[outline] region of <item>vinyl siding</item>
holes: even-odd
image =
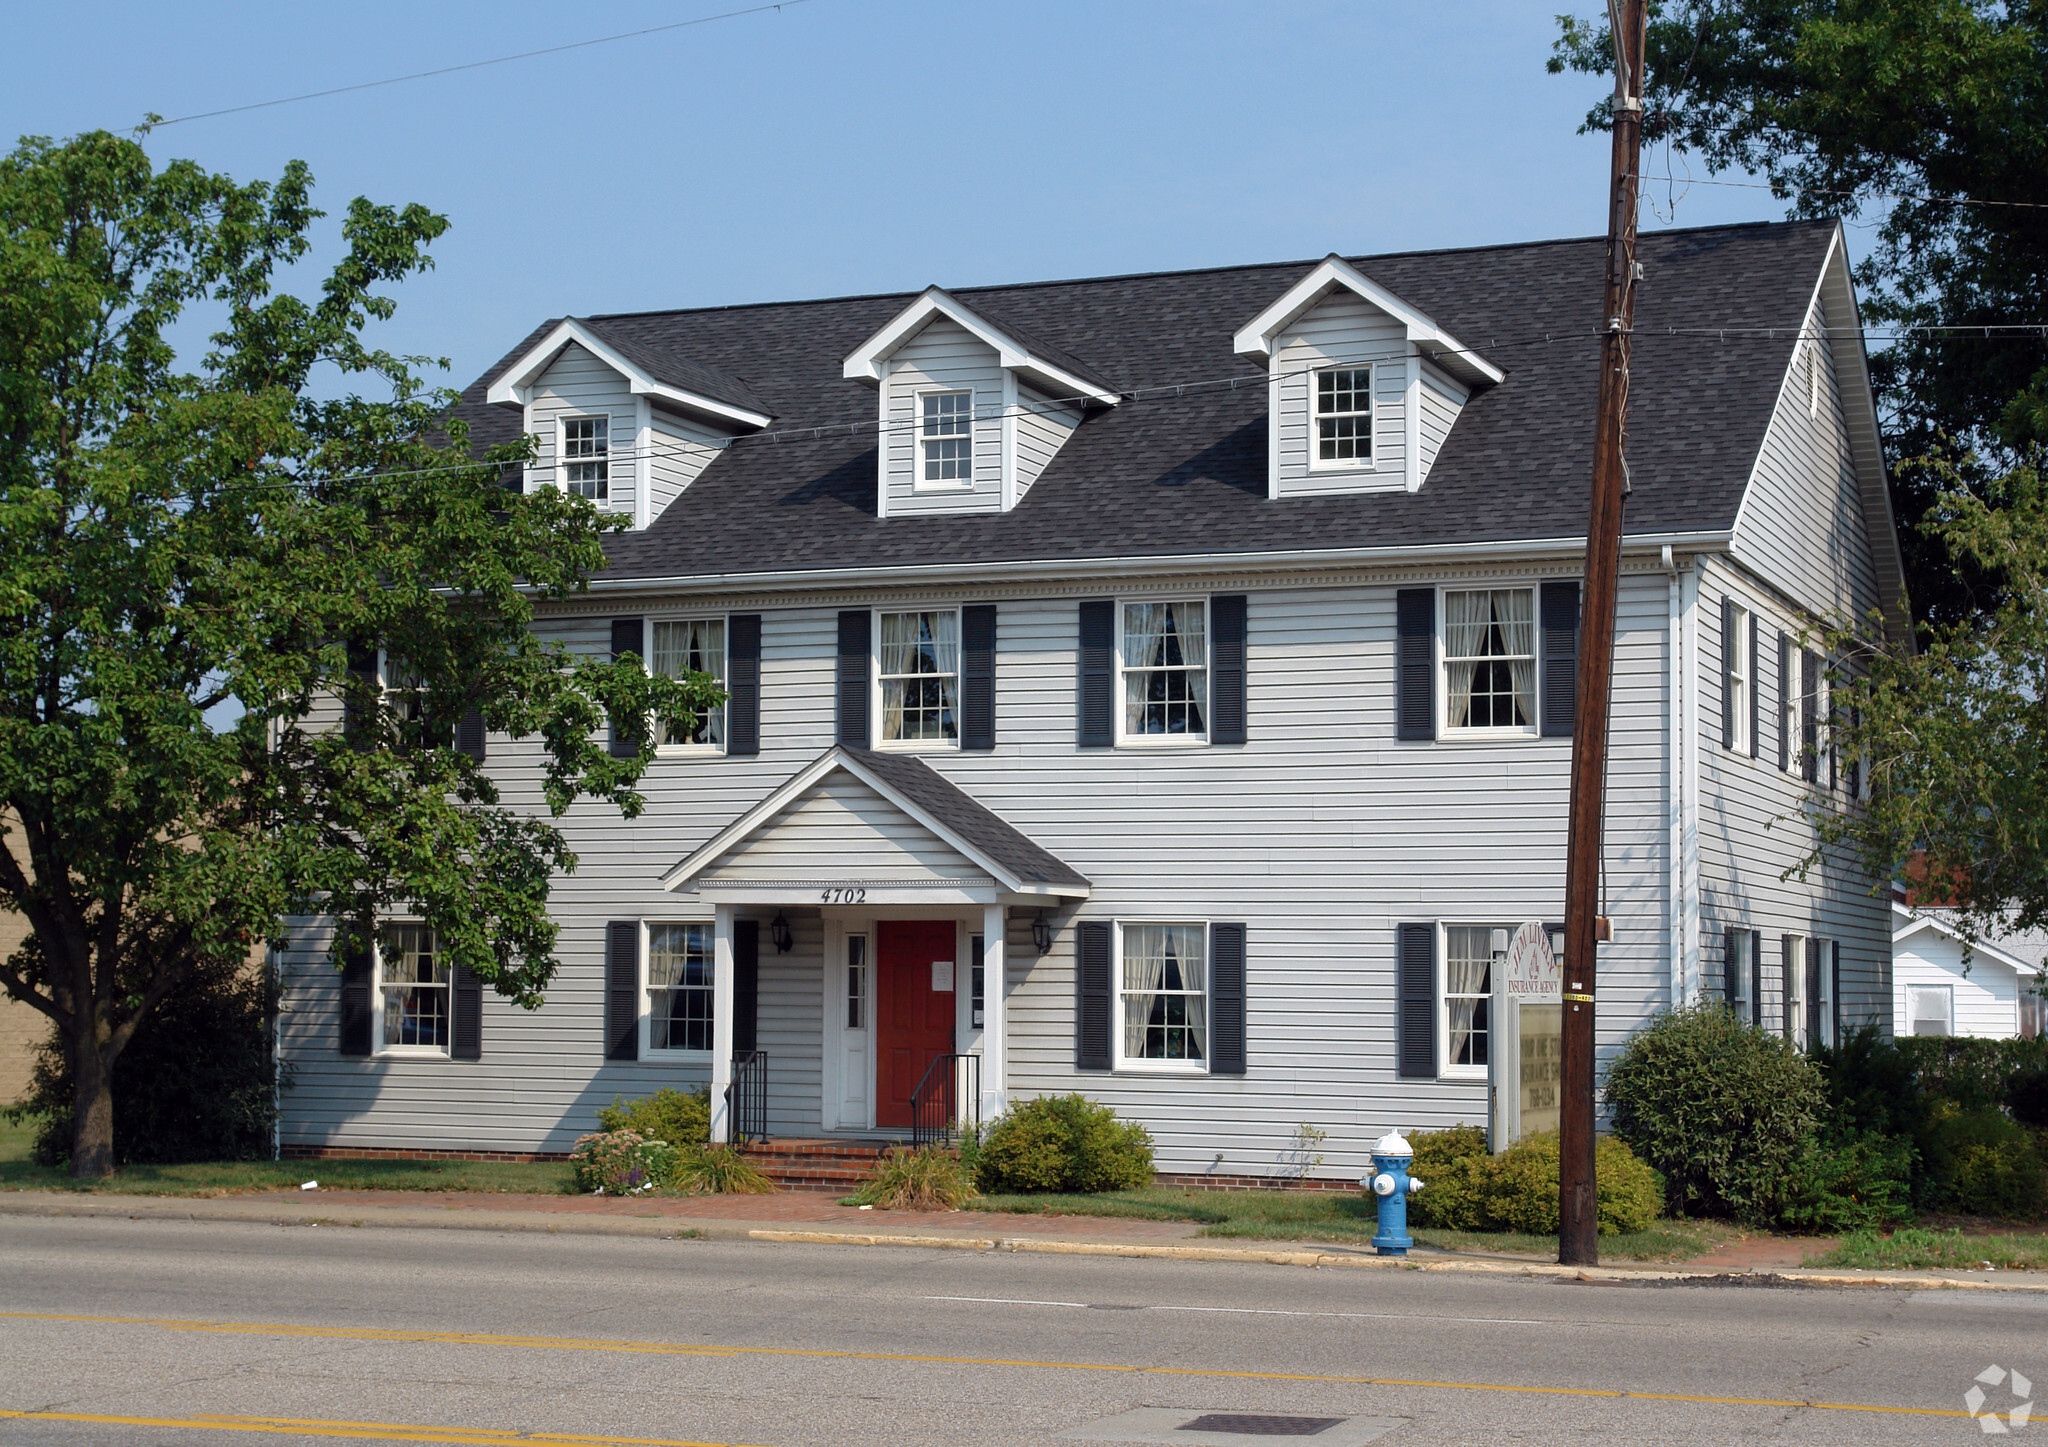
[[[612,456],[609,472],[609,498],[598,505],[607,512],[634,512],[638,468],[636,446],[640,400],[631,393],[626,379],[581,346],[571,342],[535,384],[526,411],[526,427],[537,439],[535,463],[528,473],[528,489],[559,484],[557,423],[562,417],[608,415]]]
[[[880,462],[888,516],[1001,510],[1003,372],[996,351],[947,318],[938,317],[895,351],[883,387],[884,428]],[[973,390],[975,413],[972,486],[917,483],[921,473],[918,444],[921,410],[918,392],[936,388]]]
[[[1015,501],[1021,501],[1061,447],[1080,424],[1081,412],[1020,386],[1014,424],[1017,452],[1015,466]]]
[[[650,524],[714,462],[729,439],[707,428],[650,406],[647,471],[649,475],[649,499],[648,520]]]
[[[1410,348],[1402,326],[1349,291],[1338,291],[1314,306],[1289,328],[1273,355],[1272,368],[1280,376],[1276,490],[1279,497],[1337,494],[1406,486],[1406,399]],[[1323,366],[1374,363],[1373,468],[1316,469],[1311,464],[1313,369]]]
[[[1426,482],[1436,457],[1469,396],[1467,389],[1425,363],[1420,369],[1421,385],[1418,389],[1420,420],[1418,448],[1419,452],[1418,485]]]
[[[1954,1035],[1982,1038],[2012,1038],[2018,1035],[2018,978],[2010,968],[1979,956],[1970,961],[1966,974],[1961,943],[1932,928],[1922,928],[1895,946],[1892,1028],[1896,1036],[1910,1035],[1909,986],[1951,986]]]
[[[861,781],[836,771],[778,814],[773,820],[714,862],[704,876],[732,880],[768,880],[807,877],[822,873],[865,882],[886,880],[987,879],[986,872],[949,847]]]

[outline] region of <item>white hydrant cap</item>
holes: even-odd
[[[1404,1137],[1396,1130],[1380,1138],[1372,1148],[1372,1154],[1379,1156],[1390,1156],[1413,1157],[1413,1150]]]

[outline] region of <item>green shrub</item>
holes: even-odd
[[[2048,1210],[2048,1173],[2033,1133],[1992,1106],[1963,1110],[1946,1101],[1938,1107],[1923,1139],[1930,1204],[1962,1212],[2015,1219],[2035,1219]]]
[[[742,1150],[732,1145],[706,1145],[686,1149],[678,1153],[666,1183],[689,1194],[766,1194],[776,1191],[773,1182],[748,1160]]]
[[[1829,1100],[1825,1113],[1827,1130],[1841,1138],[1882,1136],[1914,1138],[1925,1126],[1931,1105],[1917,1060],[1873,1024],[1846,1033],[1835,1046],[1816,1046],[1811,1057],[1821,1072]]]
[[[915,1150],[891,1149],[851,1199],[857,1204],[904,1210],[956,1210],[979,1195],[960,1159],[942,1147],[930,1146]]]
[[[631,1130],[615,1130],[579,1136],[569,1158],[577,1189],[581,1192],[610,1195],[639,1194],[666,1186],[676,1167],[678,1149],[666,1141],[646,1138]]]
[[[1742,1021],[1717,1002],[1707,1001],[1662,1014],[1629,1040],[1609,1072],[1604,1098],[1613,1110],[1614,1132],[1664,1177],[1667,1206],[1675,1214],[1697,1213],[1766,1221],[1785,1197],[1827,1100],[1821,1071],[1787,1042]]]
[[[118,1164],[269,1159],[279,1091],[289,1087],[289,1072],[273,1056],[276,985],[270,971],[251,971],[238,963],[204,968],[170,991],[138,1029],[112,1069],[114,1148]],[[71,1152],[73,1086],[69,1058],[54,1030],[35,1053],[29,1092],[15,1112],[17,1119],[38,1121],[33,1153],[38,1164],[66,1165]]]
[[[2037,1130],[2048,1130],[2048,1067],[2031,1069],[2016,1074],[2008,1088],[2008,1110],[2017,1122]]]
[[[1903,1223],[1911,1219],[1911,1193],[1916,1154],[1909,1141],[1875,1134],[1851,1136],[1829,1144],[1810,1137],[1798,1159],[1773,1214],[1777,1224],[1798,1231],[1834,1234]]]
[[[1447,1131],[1419,1133],[1410,1141],[1417,1155],[1410,1169],[1425,1185],[1410,1203],[1411,1217],[1416,1225],[1445,1229],[1554,1235],[1559,1229],[1560,1138],[1556,1131],[1526,1136],[1498,1156],[1488,1153],[1485,1132],[1473,1127],[1457,1127]],[[1658,1216],[1664,1188],[1655,1171],[1637,1159],[1623,1142],[1603,1135],[1596,1143],[1596,1162],[1598,1230],[1603,1234],[1633,1233],[1647,1228]]]
[[[1113,1110],[1075,1094],[1022,1101],[989,1127],[981,1143],[977,1163],[978,1184],[984,1191],[1017,1193],[1088,1193],[1137,1188],[1150,1184],[1153,1172],[1152,1140],[1141,1125],[1117,1119]]]
[[[628,1102],[616,1097],[611,1105],[600,1108],[598,1115],[601,1130],[608,1132],[630,1130],[648,1138],[664,1140],[680,1148],[708,1145],[710,1132],[709,1087],[688,1093],[665,1087],[652,1096]]]

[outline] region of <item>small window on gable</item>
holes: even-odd
[[[594,501],[608,501],[609,427],[608,416],[566,418],[561,422],[562,484],[564,489]]]
[[[1372,369],[1368,367],[1317,370],[1316,374],[1316,462],[1318,466],[1370,466],[1373,458],[1372,435]]]
[[[1809,339],[1806,344],[1806,352],[1809,413],[1810,418],[1819,418],[1824,388],[1821,343],[1816,339]]]
[[[972,391],[949,391],[920,393],[921,422],[920,429],[921,466],[918,480],[923,483],[970,483],[972,479]]]

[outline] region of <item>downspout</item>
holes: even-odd
[[[1682,892],[1683,807],[1684,695],[1681,665],[1683,624],[1680,575],[1671,545],[1661,548],[1661,561],[1668,578],[1668,610],[1667,645],[1669,706],[1666,713],[1667,793],[1667,955],[1669,971],[1669,1003],[1675,1008],[1684,1002]]]

